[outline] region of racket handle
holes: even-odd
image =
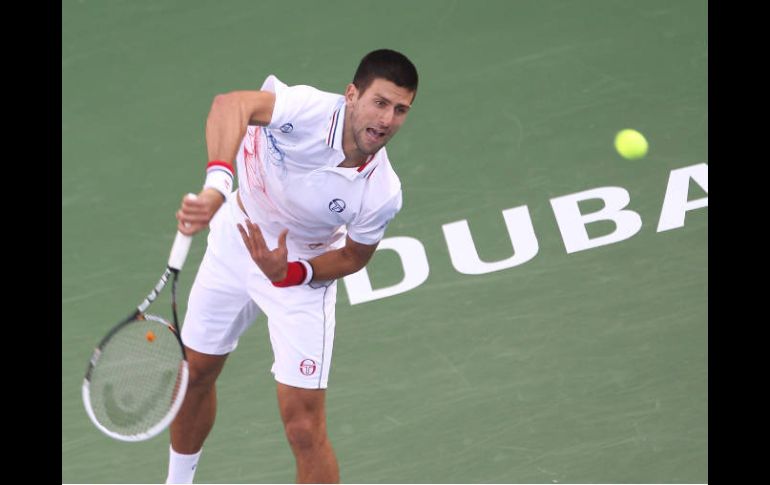
[[[178,231],[177,232],[171,251],[168,262],[168,267],[174,270],[181,270],[187,257],[192,240],[192,236],[185,235]],[[186,197],[189,198],[197,198],[196,194],[188,193]]]
[[[192,236],[185,235],[178,231],[177,232],[171,251],[168,262],[168,267],[174,270],[181,270],[188,254],[192,240]]]

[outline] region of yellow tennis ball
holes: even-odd
[[[648,148],[648,143],[644,136],[636,130],[630,129],[624,129],[617,133],[614,142],[615,147],[619,154],[625,158],[631,160],[641,159],[647,154]]]

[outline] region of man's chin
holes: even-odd
[[[385,146],[388,140],[384,140],[386,141],[381,143],[372,144],[367,141],[363,143],[357,143],[358,149],[363,153],[368,156],[376,154],[379,150]]]
[[[360,152],[367,156],[370,156],[375,154],[385,145],[378,145],[373,147],[371,146],[359,146],[359,148]]]
[[[380,143],[373,146],[369,152],[366,153],[369,155],[373,155],[375,154],[386,145],[387,141],[387,140],[384,142]]]

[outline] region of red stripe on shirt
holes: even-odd
[[[360,172],[362,172],[367,165],[373,160],[374,156],[375,155],[371,155],[367,160],[365,163],[358,167],[357,171]]]

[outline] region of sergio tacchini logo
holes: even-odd
[[[346,205],[345,201],[341,199],[333,199],[329,204],[329,210],[333,211],[334,212],[340,213],[345,210]]]

